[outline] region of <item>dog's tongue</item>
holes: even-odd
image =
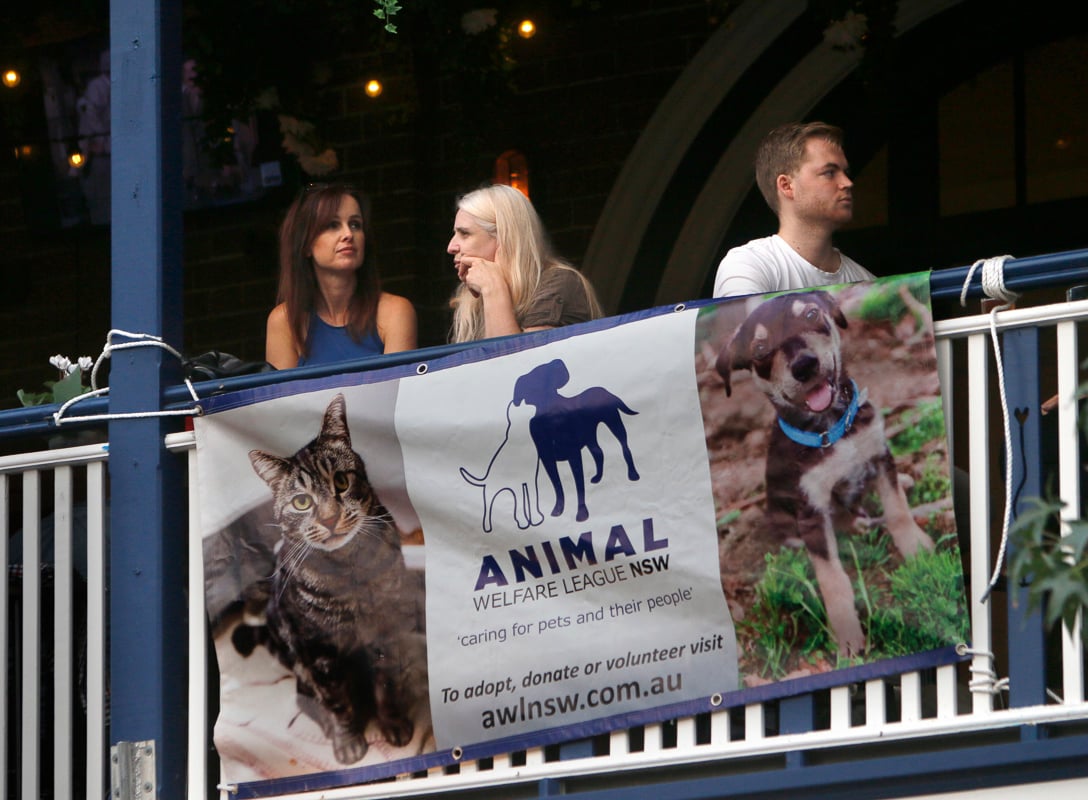
[[[806,397],[806,403],[810,410],[817,412],[821,412],[827,409],[831,405],[832,399],[832,393],[830,385],[825,381],[812,390]]]

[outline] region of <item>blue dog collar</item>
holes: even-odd
[[[804,446],[824,448],[829,447],[837,442],[850,430],[859,408],[859,393],[855,382],[851,379],[852,395],[850,403],[846,411],[836,424],[826,431],[821,433],[810,432],[801,430],[789,424],[779,417],[778,422],[780,428],[789,439]]]

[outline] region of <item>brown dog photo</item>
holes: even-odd
[[[849,286],[728,300],[700,312],[695,358],[717,516],[722,586],[736,624],[741,677],[745,688],[947,647],[965,641],[967,631],[962,568],[955,529],[949,464],[926,275]]]

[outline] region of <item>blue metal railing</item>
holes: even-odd
[[[481,346],[479,342],[435,346],[423,349],[330,364],[197,382],[194,387],[199,397],[299,380],[321,378],[336,374],[362,372],[399,366],[424,361],[431,361]],[[1008,260],[1004,267],[1004,282],[1008,289],[1021,293],[1037,289],[1088,283],[1088,248]],[[54,433],[58,430],[52,418],[58,407],[51,405],[0,411],[0,438]],[[932,271],[929,290],[934,299],[958,299],[971,266]],[[110,410],[108,397],[98,397],[81,402],[66,417],[65,430],[88,424],[79,422],[79,417],[106,414]],[[180,384],[165,388],[162,406],[165,410],[190,407],[193,402],[186,386]],[[977,299],[984,297],[981,269],[971,279],[966,297]]]
[[[1004,267],[1004,283],[1008,289],[1017,292],[1075,284],[1088,281],[1088,249],[1083,249],[1007,260]],[[951,299],[959,297],[965,280],[971,269],[969,266],[934,271],[931,275],[930,286],[931,297],[939,299]],[[982,276],[980,270],[972,279],[967,296],[971,298],[985,297],[982,285]]]
[[[870,734],[857,726],[844,728],[850,735],[842,739],[834,739],[842,733],[838,727],[832,736],[823,722],[816,722],[817,700],[811,695],[790,698],[768,707],[766,713],[774,715],[772,726],[776,735],[815,733],[806,748],[784,752],[785,770],[754,770],[751,775],[733,774],[723,759],[722,774],[728,776],[709,780],[700,789],[696,769],[685,775],[664,758],[662,772],[673,770],[674,783],[658,790],[661,795],[696,797],[720,796],[725,786],[736,795],[773,797],[792,781],[814,797],[837,796],[841,782],[858,780],[887,781],[898,775],[906,779],[931,781],[934,788],[942,788],[941,779],[958,780],[959,776],[988,767],[991,777],[999,764],[1015,765],[1019,771],[1005,782],[1012,783],[1027,780],[1039,780],[1050,774],[1084,774],[1088,745],[1084,727],[1083,692],[1063,689],[1065,696],[1074,698],[1066,711],[1048,700],[1050,690],[1047,679],[1057,668],[1046,651],[1040,626],[1022,624],[1023,610],[1013,605],[1001,612],[1017,622],[999,637],[995,652],[1003,652],[1011,685],[1007,698],[1013,710],[1026,709],[1021,715],[1009,714],[995,726],[1009,728],[1015,723],[1023,726],[1022,742],[1007,741],[1000,745],[1003,749],[997,756],[994,743],[971,738],[970,732],[990,726],[988,715],[979,712],[968,721],[966,708],[960,707],[962,729],[957,729],[955,700],[946,708],[939,709],[936,719],[930,714],[919,724],[923,734],[936,738],[938,733],[925,727],[940,727],[944,735],[963,736],[958,746],[946,753],[927,751],[924,768],[918,759],[897,756],[889,749],[872,757],[846,755],[853,744],[869,743],[866,737]],[[463,354],[466,359],[477,355],[466,351],[476,348],[488,353],[502,352],[504,340],[491,340],[486,343],[448,345],[330,365],[199,382],[196,386],[199,397],[205,397],[221,392],[254,389],[304,379],[319,379],[345,373],[364,374],[378,369],[407,368],[422,362],[435,362],[448,356]],[[1022,292],[1088,283],[1088,249],[1011,261],[1005,267],[1005,284],[1012,290]],[[1025,331],[1006,329],[1006,382],[1012,389],[1010,406],[1038,408],[1042,382],[1038,376],[1037,333],[1025,327]],[[30,432],[50,434],[58,431],[51,419],[56,406],[0,412],[0,435],[10,436]],[[933,272],[931,280],[931,294],[940,300],[958,298],[970,267]],[[765,728],[761,708],[751,710],[752,742],[747,742],[749,733],[743,732],[747,751],[729,756],[735,760],[761,752],[757,738]],[[593,757],[597,743],[586,740],[564,744],[556,749],[559,759]],[[162,392],[165,408],[182,408],[192,405],[192,400],[186,386],[168,386]],[[547,786],[576,795],[577,782],[556,771],[540,779],[542,794]],[[812,754],[826,745],[826,741],[836,741],[845,764],[819,764]],[[102,414],[110,410],[107,398],[94,398],[76,407],[80,415]],[[973,571],[982,574],[988,571],[987,555],[990,549],[986,538],[976,541],[975,551],[983,555]],[[496,776],[478,796],[496,797],[509,796]],[[594,797],[638,797],[640,792],[630,788],[594,793]],[[605,773],[622,771],[625,766],[615,766],[620,757],[616,761],[597,761],[591,769]],[[974,276],[967,296],[974,298],[982,297],[981,276]],[[866,717],[866,724],[879,728],[884,725],[885,711],[874,712],[872,724]],[[916,685],[912,690],[915,704],[920,702],[922,676],[912,676]],[[1049,307],[1048,313],[1060,315],[1074,307]],[[61,430],[101,423],[77,422],[62,426]],[[957,686],[954,681],[942,684],[944,693],[953,693]],[[122,685],[127,683],[121,669],[111,676]],[[766,746],[767,752],[789,749],[773,742]],[[119,556],[137,548],[123,546],[113,548]],[[421,782],[418,788],[420,795],[432,790],[429,784]],[[127,468],[126,462],[117,457],[115,465],[120,472]],[[168,707],[168,713],[176,713],[185,706],[179,703]],[[544,341],[560,332],[534,334]],[[1078,359],[1060,358],[1059,364],[1077,364]],[[883,693],[886,687],[874,685],[865,690]],[[1038,480],[1027,488],[1028,493],[1038,493]],[[839,699],[851,696],[848,687],[839,691]],[[177,741],[164,743],[177,755]],[[182,483],[174,478],[163,478],[162,483]],[[139,670],[156,669],[141,661]],[[656,744],[653,753],[669,754]],[[983,482],[987,476],[973,473],[972,477]],[[713,751],[720,755],[725,751],[716,743]],[[504,773],[507,780],[515,781],[514,772]],[[172,791],[176,792],[181,781],[172,781]],[[199,796],[200,788],[188,792],[190,797]],[[666,312],[669,308],[643,312],[649,314]],[[632,741],[645,742],[640,731]],[[112,562],[114,578],[118,575],[117,562]],[[686,735],[694,745],[695,734],[690,732]],[[1047,739],[1055,729],[1063,734]],[[136,572],[122,561],[129,575]],[[987,480],[996,489],[996,476]],[[172,641],[176,639],[176,626],[171,631]],[[892,731],[892,737],[908,735]],[[1023,309],[1012,316],[1035,310]],[[969,401],[960,409],[971,409]],[[691,729],[696,722],[685,720]],[[750,721],[746,717],[743,722],[747,729]],[[471,776],[466,769],[466,781],[471,781]],[[189,709],[196,709],[199,705],[190,704]],[[846,708],[848,716],[855,709]],[[141,528],[135,535],[144,536]],[[1038,437],[1029,433],[1028,440]],[[979,394],[987,396],[984,387]],[[731,739],[727,732],[723,741]],[[692,758],[706,760],[696,754]],[[177,457],[167,454],[167,460]],[[948,676],[938,676],[938,682]],[[974,325],[982,324],[975,318]]]

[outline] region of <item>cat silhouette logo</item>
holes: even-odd
[[[505,437],[496,450],[483,477],[477,477],[463,466],[459,471],[466,482],[483,490],[483,531],[490,532],[493,528],[492,512],[496,500],[505,493],[512,495],[514,522],[520,530],[541,524],[545,518],[539,508],[538,476],[541,466],[550,480],[555,494],[555,503],[550,515],[559,516],[564,512],[566,496],[558,467],[561,462],[566,462],[572,474],[577,498],[577,522],[588,520],[582,451],[587,448],[594,461],[595,473],[589,480],[596,485],[604,475],[604,454],[597,437],[599,426],[604,424],[620,444],[630,481],[639,480],[622,416],[638,414],[604,387],[591,387],[574,396],[562,395],[559,390],[569,382],[570,374],[562,360],[557,359],[536,367],[517,379],[506,414],[507,426]]]

